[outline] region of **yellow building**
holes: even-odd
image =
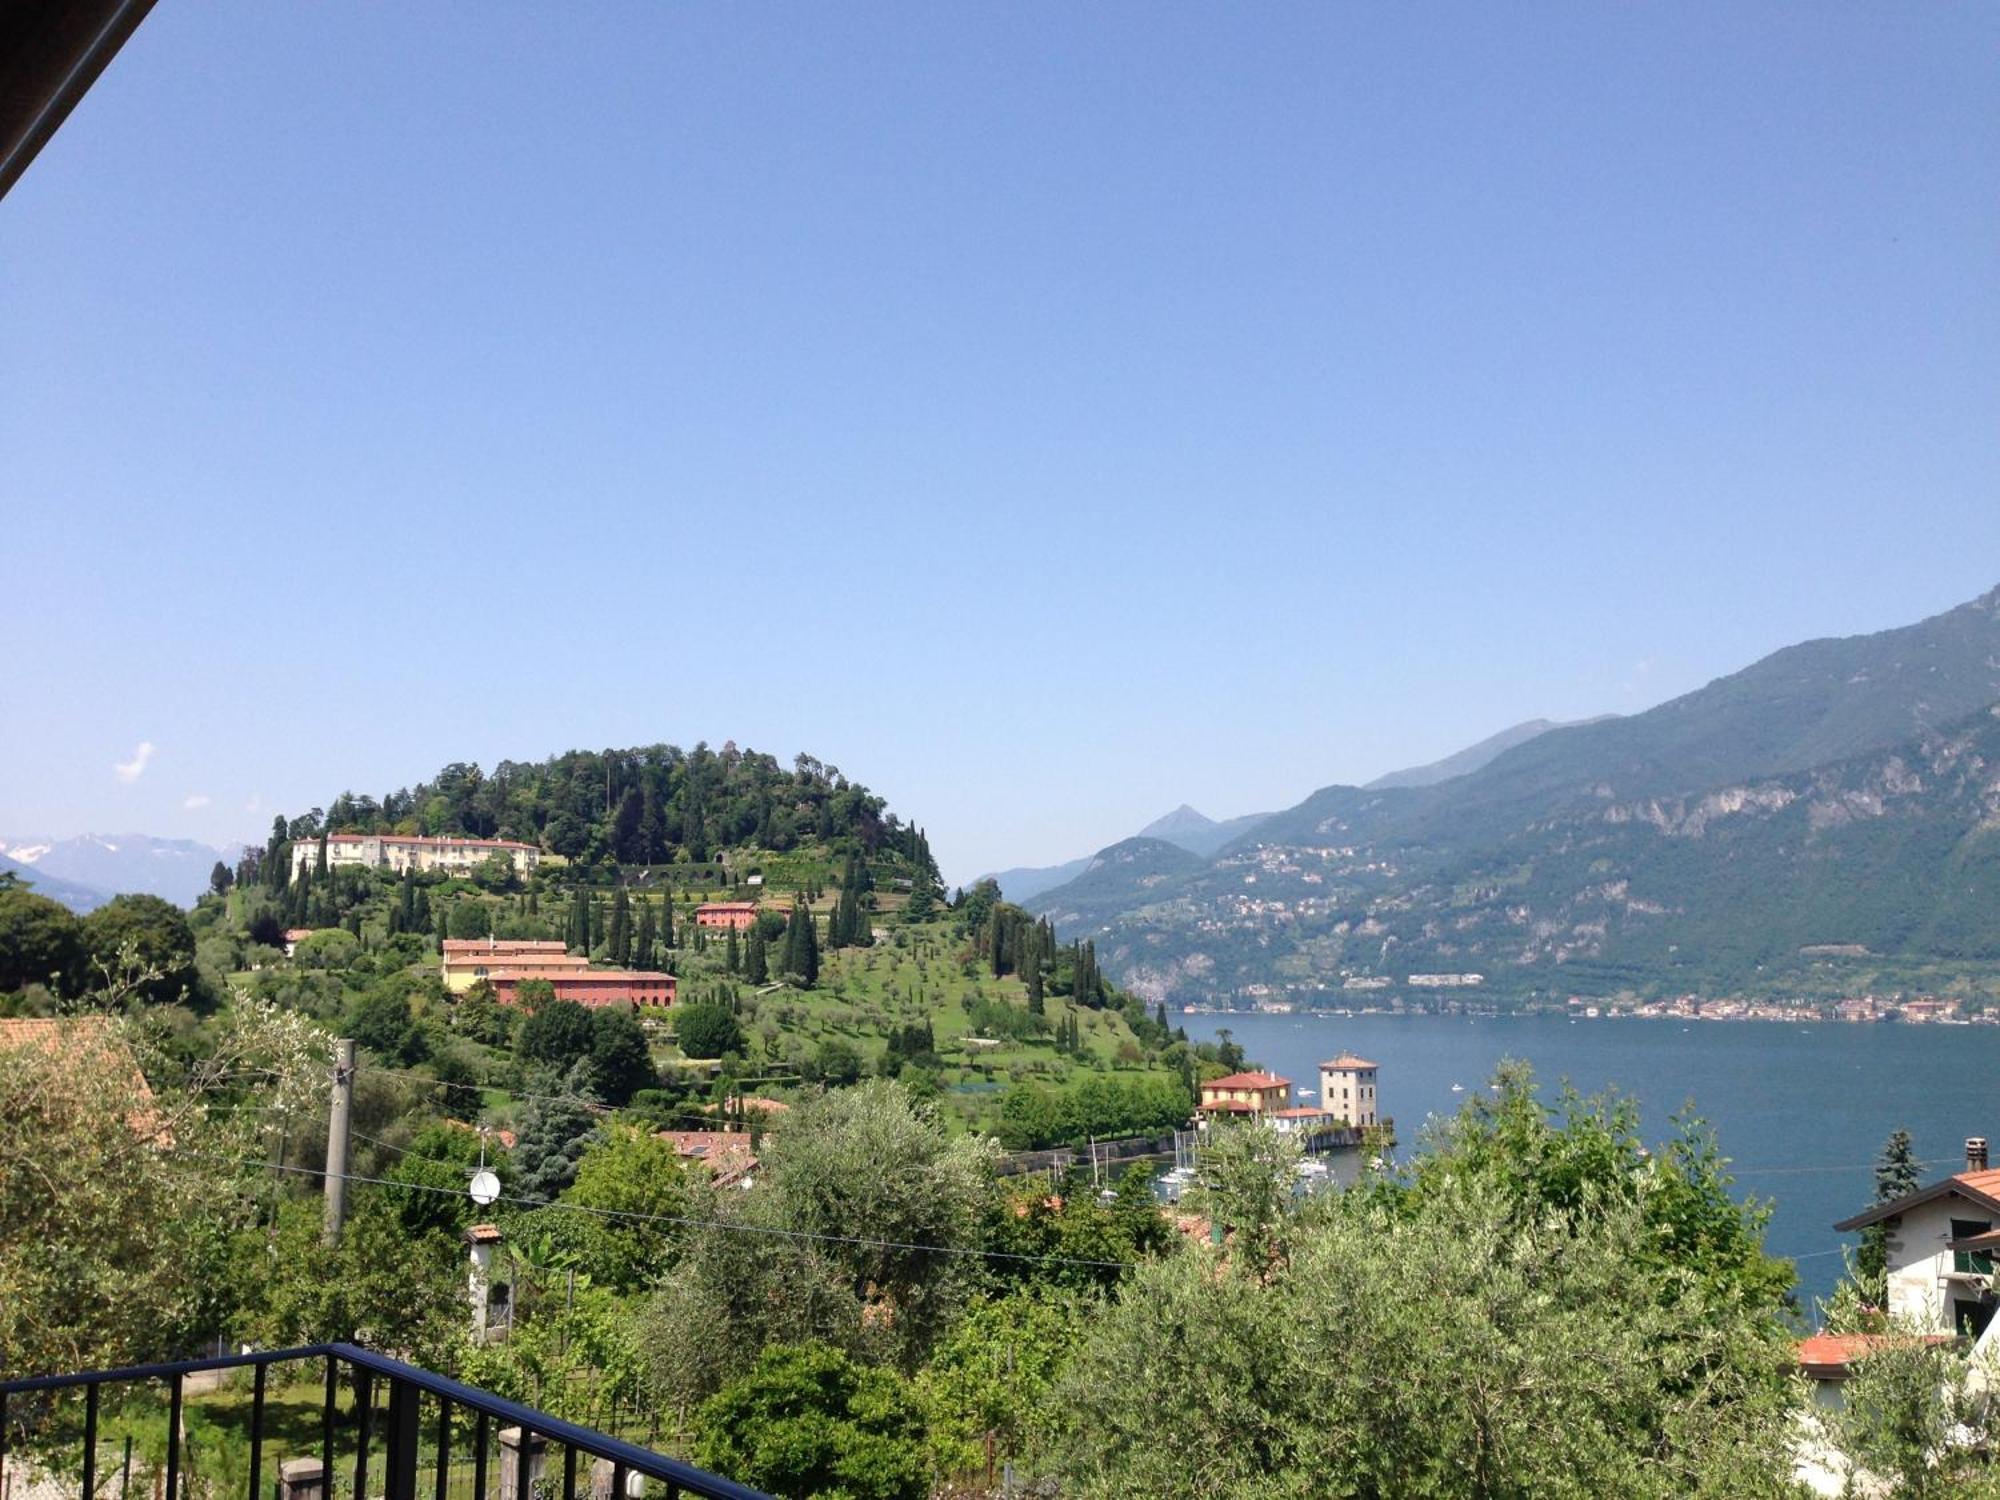
[[[441,973],[446,988],[454,993],[465,993],[481,980],[503,972],[517,979],[554,979],[586,972],[589,959],[568,953],[563,942],[550,940],[485,939],[444,940]]]

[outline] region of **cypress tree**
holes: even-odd
[[[1025,979],[1027,987],[1027,1008],[1030,1014],[1040,1016],[1045,1015],[1045,1003],[1043,977],[1039,962],[1029,963],[1025,971]]]
[[[642,901],[639,914],[637,939],[634,954],[634,966],[642,970],[652,970],[657,962],[655,954],[656,928],[652,904]]]
[[[664,893],[662,901],[660,942],[663,948],[671,950],[677,946],[671,893]]]
[[[768,981],[768,967],[765,949],[765,941],[760,929],[754,924],[749,931],[746,960],[746,977],[750,983],[760,985]]]
[[[810,910],[802,908],[799,914],[802,930],[801,952],[802,962],[799,971],[806,988],[812,988],[816,985],[819,969],[819,947],[815,922]]]
[[[732,925],[727,934],[725,964],[727,971],[734,975],[741,970],[742,958],[737,932]]]
[[[795,898],[788,919],[784,937],[780,968],[782,973],[802,976],[805,971],[805,947],[802,929],[811,921],[799,900]]]
[[[629,900],[625,889],[621,884],[615,893],[609,930],[608,944],[612,961],[622,967],[630,962],[631,933]]]
[[[314,870],[315,876],[323,878],[328,874],[328,834],[323,830],[318,839]]]

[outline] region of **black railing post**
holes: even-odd
[[[183,1408],[183,1374],[177,1370],[170,1378],[170,1405],[167,1441],[167,1470],[165,1482],[165,1500],[178,1500],[180,1457],[180,1431]]]
[[[388,1382],[387,1438],[385,1454],[384,1500],[416,1500],[416,1478],[420,1431],[418,1406],[419,1392],[415,1385],[392,1377]]]
[[[367,1493],[367,1474],[368,1450],[371,1431],[373,1384],[369,1373],[364,1367],[355,1370],[356,1386],[357,1446],[354,1471],[353,1494],[356,1500],[365,1500]]]
[[[81,1491],[84,1500],[95,1500],[96,1454],[101,1386],[97,1382],[86,1386],[86,1407],[83,1443],[83,1461]]]
[[[440,1409],[438,1434],[436,1444],[436,1471],[435,1500],[448,1500],[448,1487],[450,1456],[452,1405],[448,1399],[440,1397],[439,1403]]]
[[[576,1500],[577,1458],[577,1450],[573,1444],[565,1444],[563,1491],[563,1500]]]
[[[518,1442],[516,1453],[516,1500],[533,1500],[531,1448],[533,1434],[525,1422],[517,1426]]]
[[[254,1367],[250,1441],[248,1496],[252,1500],[256,1500],[261,1486],[261,1457],[268,1365],[259,1363]]]
[[[333,1500],[335,1466],[337,1394],[337,1365],[335,1357],[329,1353],[326,1359],[321,1439],[322,1443],[322,1493],[325,1500]]]
[[[475,1443],[474,1480],[475,1500],[486,1500],[487,1474],[487,1460],[490,1418],[488,1413],[481,1411],[477,1415]]]

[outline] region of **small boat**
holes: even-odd
[[[1451,1092],[1455,1093],[1460,1093],[1464,1092],[1464,1086],[1460,1083],[1455,1083],[1451,1087]]]

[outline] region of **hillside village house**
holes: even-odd
[[[1378,1064],[1350,1053],[1344,1053],[1320,1065],[1321,1099],[1324,1110],[1350,1126],[1357,1128],[1374,1128],[1380,1123],[1377,1095]]]
[[[1907,1331],[1932,1342],[1964,1342],[1976,1387],[2000,1348],[2000,1325],[1994,1322],[1993,1255],[2000,1242],[2000,1174],[1989,1167],[1986,1138],[1967,1138],[1965,1170],[1836,1224],[1835,1229],[1847,1233],[1881,1224],[1887,1233],[1887,1312],[1900,1330],[1895,1334],[1817,1332],[1797,1343],[1795,1365],[1811,1384],[1811,1410],[1802,1414],[1794,1442],[1795,1476],[1814,1494],[1829,1498],[1855,1493],[1855,1478],[1818,1421],[1842,1407],[1845,1383],[1872,1353]],[[1859,1493],[1887,1493],[1864,1474]]]
[[[401,871],[469,873],[495,855],[507,857],[517,874],[527,875],[537,869],[543,854],[536,846],[514,840],[367,834],[330,834],[325,839],[328,868],[354,866]],[[292,844],[292,874],[294,878],[317,861],[320,840],[301,838]]]
[[[755,923],[759,909],[755,902],[712,902],[699,905],[695,913],[696,925],[703,928],[745,931]]]
[[[1833,1226],[1843,1234],[1880,1224],[1888,1229],[1887,1313],[1908,1325],[1928,1332],[1977,1336],[1987,1331],[1996,1304],[1991,1285],[1995,1250],[2000,1248],[2000,1170],[1989,1169],[1987,1140],[1982,1136],[1967,1139],[1965,1170],[1915,1192],[1879,1205]]]

